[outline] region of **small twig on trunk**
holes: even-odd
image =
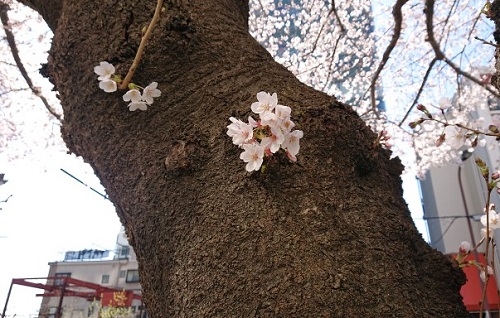
[[[157,0],[157,3],[153,17],[144,35],[141,40],[138,50],[130,68],[126,76],[120,85],[119,89],[123,90],[127,89],[128,85],[130,82],[139,64],[141,59],[144,52],[145,46],[147,43],[157,22],[160,15],[163,2],[163,0]]]

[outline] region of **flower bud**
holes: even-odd
[[[426,107],[424,105],[420,104],[417,105],[417,110],[425,112],[426,111],[427,111]]]
[[[481,270],[480,275],[481,280],[484,282],[485,282],[486,278],[486,273],[489,276],[494,274],[493,269],[489,266],[487,266],[486,270]]]
[[[472,141],[471,146],[472,147],[476,147],[478,143],[478,136],[476,136],[476,138]]]
[[[464,241],[460,243],[459,248],[459,253],[464,254],[468,254],[470,252],[471,248],[470,242]]]
[[[498,171],[497,171],[495,172],[491,175],[491,178],[494,180],[496,180],[500,178],[500,172]]]
[[[436,139],[435,146],[437,147],[441,146],[445,140],[445,134],[443,134],[445,133],[441,134],[437,140]]]
[[[410,122],[409,127],[410,125],[410,128],[414,129],[424,121],[424,119],[420,118],[422,119],[417,120],[413,122]]]

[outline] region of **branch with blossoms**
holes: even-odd
[[[480,221],[484,227],[481,231],[481,241],[471,250],[470,243],[464,241],[460,245],[459,252],[455,258],[460,267],[474,266],[477,267],[480,272],[480,277],[484,284],[482,292],[480,311],[480,317],[482,317],[483,308],[486,298],[486,294],[489,278],[490,276],[494,275],[494,262],[488,260],[494,258],[492,254],[490,258],[490,248],[493,254],[495,252],[494,235],[494,230],[500,228],[500,216],[495,210],[494,204],[490,204],[492,191],[497,187],[497,193],[500,193],[500,189],[498,189],[500,180],[500,172],[495,172],[490,175],[489,170],[485,162],[481,158],[476,158],[475,161],[484,180],[487,188],[486,204],[484,209],[485,215],[482,216]],[[479,262],[477,256],[476,256],[474,260],[467,260],[472,250],[477,255],[477,248],[484,242],[486,242],[485,253],[485,264]]]
[[[158,83],[154,82],[145,87],[140,86],[131,82],[131,80],[138,66],[144,52],[145,46],[147,43],[157,22],[162,9],[163,0],[157,0],[157,3],[154,15],[149,25],[142,38],[138,49],[136,55],[128,72],[123,80],[120,75],[115,75],[115,67],[111,64],[105,61],[101,61],[99,65],[94,67],[94,72],[98,75],[99,87],[106,92],[111,93],[117,91],[117,89],[123,90],[128,89],[128,91],[123,95],[123,99],[125,102],[129,102],[128,107],[130,111],[141,110],[145,111],[153,102],[155,98],[161,96],[161,91],[157,89]]]
[[[459,247],[459,251],[455,258],[460,268],[463,268],[473,266],[477,268],[480,272],[480,277],[483,282],[486,282],[488,276],[494,275],[494,271],[492,266],[487,265],[480,262],[475,259],[468,259],[471,253],[475,252],[484,240],[484,238],[478,245],[472,248],[469,242],[465,241],[462,242]]]
[[[144,52],[145,47],[159,18],[162,8],[163,0],[157,0],[157,3],[153,17],[149,25],[142,38],[138,49],[136,55],[130,68],[128,72],[120,86],[120,89],[123,90],[127,88],[138,66]]]
[[[490,255],[490,249],[494,254],[494,229],[500,229],[500,215],[495,210],[495,206],[490,203],[493,190],[500,194],[500,171],[491,173],[486,163],[481,158],[476,157],[475,162],[484,181],[487,190],[486,197],[486,203],[484,209],[485,214],[481,218],[481,222],[484,227],[481,231],[481,240],[477,245],[472,248],[469,242],[462,242],[459,248],[459,251],[455,259],[461,268],[472,266],[476,267],[480,272],[480,276],[484,283],[480,311],[480,317],[482,317],[483,307],[486,297],[486,289],[490,275],[494,275],[494,263],[489,260],[494,258]],[[475,128],[459,123],[452,123],[446,117],[445,109],[447,109],[446,105],[441,105],[439,109],[442,118],[438,118],[438,114],[432,114],[424,105],[420,104],[416,108],[425,115],[409,124],[409,126],[413,129],[427,121],[435,122],[443,126],[443,131],[436,141],[436,146],[439,146],[446,142],[451,147],[458,149],[465,145],[475,147],[479,144],[485,142],[485,139],[479,140],[480,135],[494,137],[498,142],[500,139],[500,131],[496,125],[490,124],[487,131]],[[484,263],[479,261],[477,255],[477,248],[484,242],[486,242]],[[475,259],[469,259],[472,250],[476,255]]]
[[[249,115],[247,123],[233,117],[228,118],[232,123],[227,126],[227,135],[232,138],[233,143],[244,150],[240,155],[240,159],[247,163],[245,169],[249,172],[262,170],[260,171],[264,172],[266,166],[264,161],[268,162],[271,157],[279,152],[284,153],[291,162],[297,162],[296,157],[300,149],[299,140],[304,136],[301,130],[291,130],[295,127],[295,123],[291,119],[291,108],[287,106],[278,104],[277,93],[270,94],[265,92],[259,92],[257,95],[257,102],[252,103],[251,109],[255,114],[259,115],[259,119],[255,120]]]
[[[128,86],[129,90],[123,95],[123,99],[125,102],[129,102],[128,107],[130,111],[134,111],[138,109],[145,111],[153,102],[155,98],[161,96],[161,92],[158,88],[157,90],[158,82],[153,82],[146,87],[142,87],[133,83],[129,83]],[[115,75],[115,67],[109,63],[104,61],[94,68],[94,72],[98,75],[99,87],[106,92],[110,93],[117,91],[117,85],[122,82],[120,75]],[[142,93],[139,91],[142,90]]]
[[[500,141],[500,131],[497,126],[492,124],[488,126],[488,131],[484,131],[479,129],[469,127],[466,125],[459,123],[450,123],[446,118],[445,112],[443,108],[440,108],[441,114],[443,116],[444,120],[434,117],[423,104],[417,105],[417,110],[421,111],[425,116],[418,119],[419,120],[414,121],[409,124],[410,128],[414,129],[426,121],[432,121],[443,125],[444,129],[443,132],[435,142],[436,146],[439,146],[445,142],[457,150],[469,141],[472,147],[476,147],[482,141],[478,140],[481,135],[495,137],[497,141]]]

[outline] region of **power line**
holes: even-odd
[[[65,170],[61,168],[60,169],[60,170],[78,182],[91,190],[97,194],[103,197],[104,199],[109,200],[109,198],[107,195],[103,194],[87,184],[82,181],[70,173]]]
[[[464,218],[468,219],[472,219],[478,222],[483,214],[476,214],[474,215],[468,215],[470,216],[462,215],[458,215],[440,216],[432,216],[428,217],[424,216],[423,218],[415,218],[413,219],[424,220],[443,219],[454,218],[452,219]]]

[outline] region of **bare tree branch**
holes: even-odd
[[[441,50],[437,41],[436,40],[434,35],[433,24],[434,6],[435,0],[425,0],[425,6],[424,13],[426,18],[427,40],[431,46],[434,51],[436,59],[444,61],[447,64],[458,74],[468,79],[482,87],[496,97],[500,98],[499,92],[494,90],[486,83],[467,72],[463,71],[460,67],[447,58]]]
[[[375,91],[376,83],[379,77],[381,72],[389,59],[391,53],[393,49],[394,49],[401,34],[403,17],[402,12],[402,6],[408,2],[408,0],[398,0],[394,6],[392,12],[395,22],[394,33],[389,44],[386,49],[384,53],[381,61],[373,77],[371,82],[370,89],[371,103],[372,109],[377,115],[376,106],[376,100]]]
[[[499,46],[490,41],[488,41],[484,39],[480,38],[476,36],[476,37],[473,38],[475,39],[482,42],[484,44],[490,45],[496,48],[499,47]]]
[[[323,32],[324,28],[327,23],[328,22],[326,22],[322,24],[318,33],[311,49],[310,52],[307,53],[303,56],[306,57],[312,54],[316,50],[318,42]],[[325,20],[327,21],[330,15],[335,11],[335,13],[336,13],[336,11],[332,3],[332,7],[331,9],[328,13]],[[341,30],[342,34],[338,37],[340,38],[345,31],[343,28],[343,26],[340,20],[338,20]],[[337,15],[335,14],[336,16],[337,18]]]
[[[15,93],[21,91],[25,91],[29,89],[27,88],[12,88],[4,92],[0,92],[0,97],[4,95],[10,94],[11,93]]]
[[[9,195],[7,198],[1,201],[0,202],[1,203],[7,203],[8,201],[12,196],[13,195]],[[2,210],[1,206],[0,209],[1,210]]]
[[[42,94],[38,88],[34,86],[32,81],[20,58],[18,49],[16,44],[14,35],[9,25],[9,21],[8,12],[10,9],[9,5],[2,1],[0,1],[0,19],[2,23],[6,36],[7,42],[10,48],[13,57],[18,68],[30,89],[35,96],[39,97],[42,102],[46,108],[54,117],[60,121],[62,120],[61,115],[56,112],[53,107],[49,104],[47,100]]]
[[[329,65],[328,72],[327,76],[325,80],[325,84],[323,85],[322,90],[325,90],[328,85],[329,85],[330,79],[333,73],[333,68],[334,58],[333,58],[335,55],[340,41],[343,37],[345,34],[345,32],[342,32],[337,38],[335,44],[332,54],[332,58],[329,59]]]
[[[397,126],[401,127],[401,126],[407,118],[411,112],[413,108],[417,103],[423,90],[434,65],[438,60],[437,58],[434,58],[429,65],[427,70],[422,80],[421,86],[420,87],[416,95],[412,104],[401,121],[399,122]]]
[[[332,3],[331,12],[333,12],[337,21],[338,21],[339,26],[342,33],[345,33],[346,31],[346,29],[341,20],[339,15],[335,4],[335,0],[333,0]]]

